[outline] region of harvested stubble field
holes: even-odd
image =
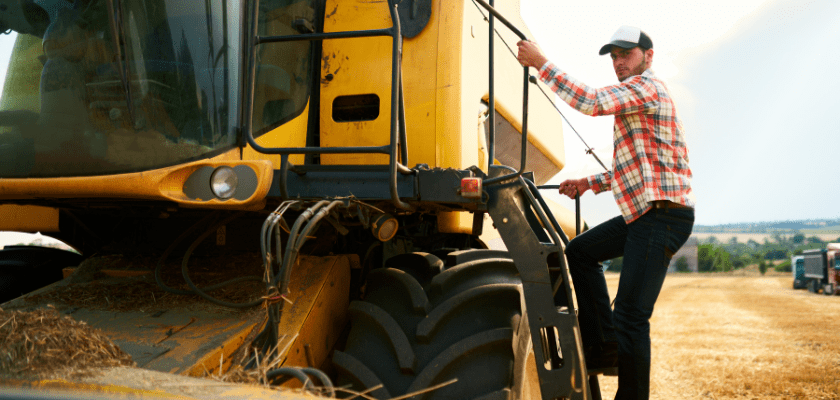
[[[768,276],[740,271],[736,274],[671,274],[666,280],[651,321],[652,352],[651,399],[840,399],[840,296],[826,296],[793,289],[790,274]],[[600,381],[603,399],[612,399],[617,388],[617,378],[601,376]],[[607,280],[611,295],[615,296],[619,274],[608,274]]]

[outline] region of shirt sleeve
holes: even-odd
[[[570,76],[550,62],[546,62],[540,69],[539,74],[542,81],[564,101],[572,107],[584,114],[593,116],[641,113],[650,114],[655,112],[659,105],[659,99],[656,87],[650,79],[642,75],[634,76],[618,84],[598,89],[586,85]]]
[[[587,179],[589,185],[594,194],[598,194],[610,188],[612,180],[612,172],[603,172],[605,173],[589,176]]]

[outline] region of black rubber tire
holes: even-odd
[[[443,263],[436,257],[426,253],[413,253],[395,257],[386,262],[386,268],[372,271],[369,275],[364,300],[352,302],[350,306],[351,325],[345,349],[335,352],[333,362],[337,370],[337,386],[351,384],[352,390],[360,392],[380,384],[384,387],[366,394],[381,399],[416,392],[457,378],[457,382],[412,398],[429,399],[509,399],[514,386],[514,357],[512,341],[522,315],[521,296],[521,282],[512,260],[498,257],[477,259],[443,269]]]
[[[829,296],[834,295],[836,289],[833,284],[827,284],[823,286],[823,294]]]
[[[815,293],[819,293],[819,282],[816,280],[812,279],[808,281],[808,288],[809,292]]]

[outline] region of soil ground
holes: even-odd
[[[828,296],[793,289],[790,274],[771,271],[763,277],[753,268],[725,274],[671,274],[666,279],[651,321],[652,352],[651,399],[840,399],[840,296]],[[617,378],[600,376],[603,399],[612,399],[617,389]],[[619,275],[610,273],[606,277],[611,296],[616,294]]]

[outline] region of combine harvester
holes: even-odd
[[[311,379],[328,395],[342,387],[382,400],[413,393],[424,399],[600,399],[596,377],[588,378],[563,250],[575,230],[575,213],[547,205],[537,188],[565,166],[561,121],[548,96],[529,96],[529,87],[542,89],[504,48],[528,36],[514,0],[493,7],[481,0],[285,0],[241,1],[213,0],[23,0],[2,2],[0,10],[0,57],[5,63],[0,112],[0,230],[48,233],[77,249],[83,256],[3,264],[4,312],[39,312],[50,309],[97,329],[131,357],[136,366],[86,379],[61,375],[49,385],[72,390],[123,387],[140,394],[144,387],[133,383],[223,374],[238,366],[253,367],[270,356],[279,363],[267,374],[271,382],[297,388]],[[254,388],[226,394],[201,381],[188,383],[195,398],[259,397]],[[3,376],[2,392],[47,385],[37,375]],[[32,260],[37,250],[1,251],[0,260]],[[500,236],[508,251],[488,250],[487,237]],[[27,398],[66,396],[34,390],[22,392]],[[281,393],[272,398],[298,398],[304,394]],[[159,392],[178,383],[153,385]]]

